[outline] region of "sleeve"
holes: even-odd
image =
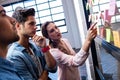
[[[58,49],[56,48],[50,50],[50,51],[52,55],[58,63],[58,64],[61,63],[59,64],[64,64],[68,66],[79,66],[83,64],[87,58],[89,54],[90,53],[86,53],[83,49],[79,49],[81,50],[77,53],[74,52],[71,46],[68,42],[69,41],[66,42],[65,40],[66,43],[69,47],[72,53],[73,52],[72,54],[76,54],[74,55],[70,55],[66,54]]]

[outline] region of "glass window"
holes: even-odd
[[[49,7],[48,3],[43,3],[45,4],[41,4],[37,5],[38,10],[48,9]]]
[[[59,14],[53,15],[52,14],[53,20],[53,21],[58,20],[65,18],[64,15],[64,13]]]
[[[63,33],[67,32],[67,30],[66,26],[61,26],[63,27],[59,27],[61,33]]]
[[[48,2],[48,0],[36,0],[36,4],[45,3],[43,2]]]
[[[51,11],[52,14],[63,12],[63,8],[60,6],[61,7],[52,8]]]
[[[39,12],[39,17],[41,17],[46,16],[51,14],[49,9],[47,10],[39,11],[38,14]]]
[[[35,14],[36,22],[37,28],[38,26],[37,31],[41,30],[40,29],[40,24],[45,22],[48,21],[53,21],[58,24],[57,25],[57,26],[62,28],[59,29],[66,29],[61,31],[64,32],[66,31],[67,33],[67,28],[65,22],[65,18],[63,9],[62,2],[61,0],[28,0],[24,1],[24,0],[23,1],[16,3],[5,6],[4,5],[6,12],[7,10],[7,14],[10,16],[12,16],[13,12],[15,9],[15,8],[19,6],[25,8],[34,8],[36,12]]]
[[[24,2],[25,7],[35,5],[35,0],[31,0],[29,1],[30,0]]]
[[[17,8],[15,7],[21,6],[19,7],[24,7],[23,2],[19,2],[21,3],[17,3],[12,5],[14,10]]]
[[[12,10],[12,6],[7,6],[3,8],[7,11],[11,11]]]
[[[51,1],[50,3],[50,7],[55,7],[61,5],[62,5],[61,0],[54,0],[56,1]]]
[[[43,23],[47,21],[52,21],[52,20],[51,16],[48,16],[40,18],[41,23]]]

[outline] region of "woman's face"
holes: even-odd
[[[47,25],[47,30],[49,38],[52,40],[58,40],[62,37],[59,29],[54,23],[49,23],[48,27]]]

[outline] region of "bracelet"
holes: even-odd
[[[50,49],[49,46],[45,46],[47,47],[42,48],[42,52],[44,53],[48,51]]]

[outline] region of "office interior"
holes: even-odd
[[[84,42],[87,32],[88,29],[91,24],[97,21],[98,22],[97,24],[98,34],[96,38],[93,41],[89,50],[90,55],[89,56],[84,65],[82,66],[80,66],[80,71],[82,79],[83,80],[120,80],[120,73],[119,69],[120,63],[120,24],[120,0],[0,0],[0,5],[3,5],[8,15],[11,16],[14,11],[16,7],[21,6],[19,7],[30,8],[34,8],[36,12],[35,16],[37,24],[36,23],[37,29],[37,35],[41,35],[41,31],[40,28],[41,24],[45,22],[46,21],[54,21],[55,23],[59,28],[61,32],[63,37],[67,38],[70,42],[72,46],[76,51],[77,52],[81,47]],[[52,80],[57,80],[57,72],[54,74],[50,74]]]

